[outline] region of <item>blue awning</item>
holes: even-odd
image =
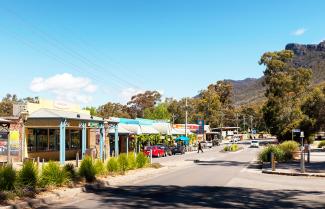
[[[176,141],[189,141],[190,139],[188,137],[184,136],[179,136],[181,137],[176,138]]]

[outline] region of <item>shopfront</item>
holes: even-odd
[[[0,161],[2,162],[6,162],[8,159],[8,155],[9,133],[9,128],[10,124],[9,121],[5,120],[0,118]]]
[[[28,116],[28,118],[25,124],[25,144],[28,158],[38,158],[48,160],[59,160],[63,164],[67,160],[71,160],[75,159],[78,153],[81,160],[86,154],[87,149],[92,149],[96,151],[96,155],[100,158],[103,158],[105,150],[105,131],[103,119],[85,114],[64,111],[47,109],[39,109]]]

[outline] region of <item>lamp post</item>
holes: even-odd
[[[107,158],[108,148],[106,145],[107,145],[106,138],[108,132],[109,134],[109,125],[108,121],[105,120],[104,123],[104,160],[108,159]]]
[[[26,146],[25,128],[25,124],[27,120],[29,113],[28,111],[24,109],[25,110],[21,111],[20,115],[22,122],[22,133],[21,150],[21,159],[22,163],[24,161]]]
[[[302,132],[300,133],[301,143],[301,162],[300,160],[301,173],[305,173],[305,163],[304,148],[304,143],[303,145],[304,141],[304,132]]]

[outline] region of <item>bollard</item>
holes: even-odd
[[[77,152],[76,157],[76,167],[79,167],[79,152]]]
[[[301,173],[305,173],[305,165],[304,152],[302,148],[301,153],[301,160],[300,164],[301,168]]]
[[[310,153],[311,155],[310,149],[307,154],[307,162],[310,163]]]
[[[150,164],[152,164],[152,149],[150,149]]]
[[[271,159],[272,171],[275,171],[275,161],[274,154],[272,151],[271,155]]]

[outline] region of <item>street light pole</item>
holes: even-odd
[[[300,160],[301,173],[305,173],[305,163],[304,148],[304,143],[303,145],[304,141],[303,143],[304,139],[304,132],[302,132],[300,133],[301,141],[301,162]]]
[[[188,117],[188,106],[187,99],[186,97],[186,101],[185,110],[186,108],[185,117],[185,135],[187,138],[187,131]]]

